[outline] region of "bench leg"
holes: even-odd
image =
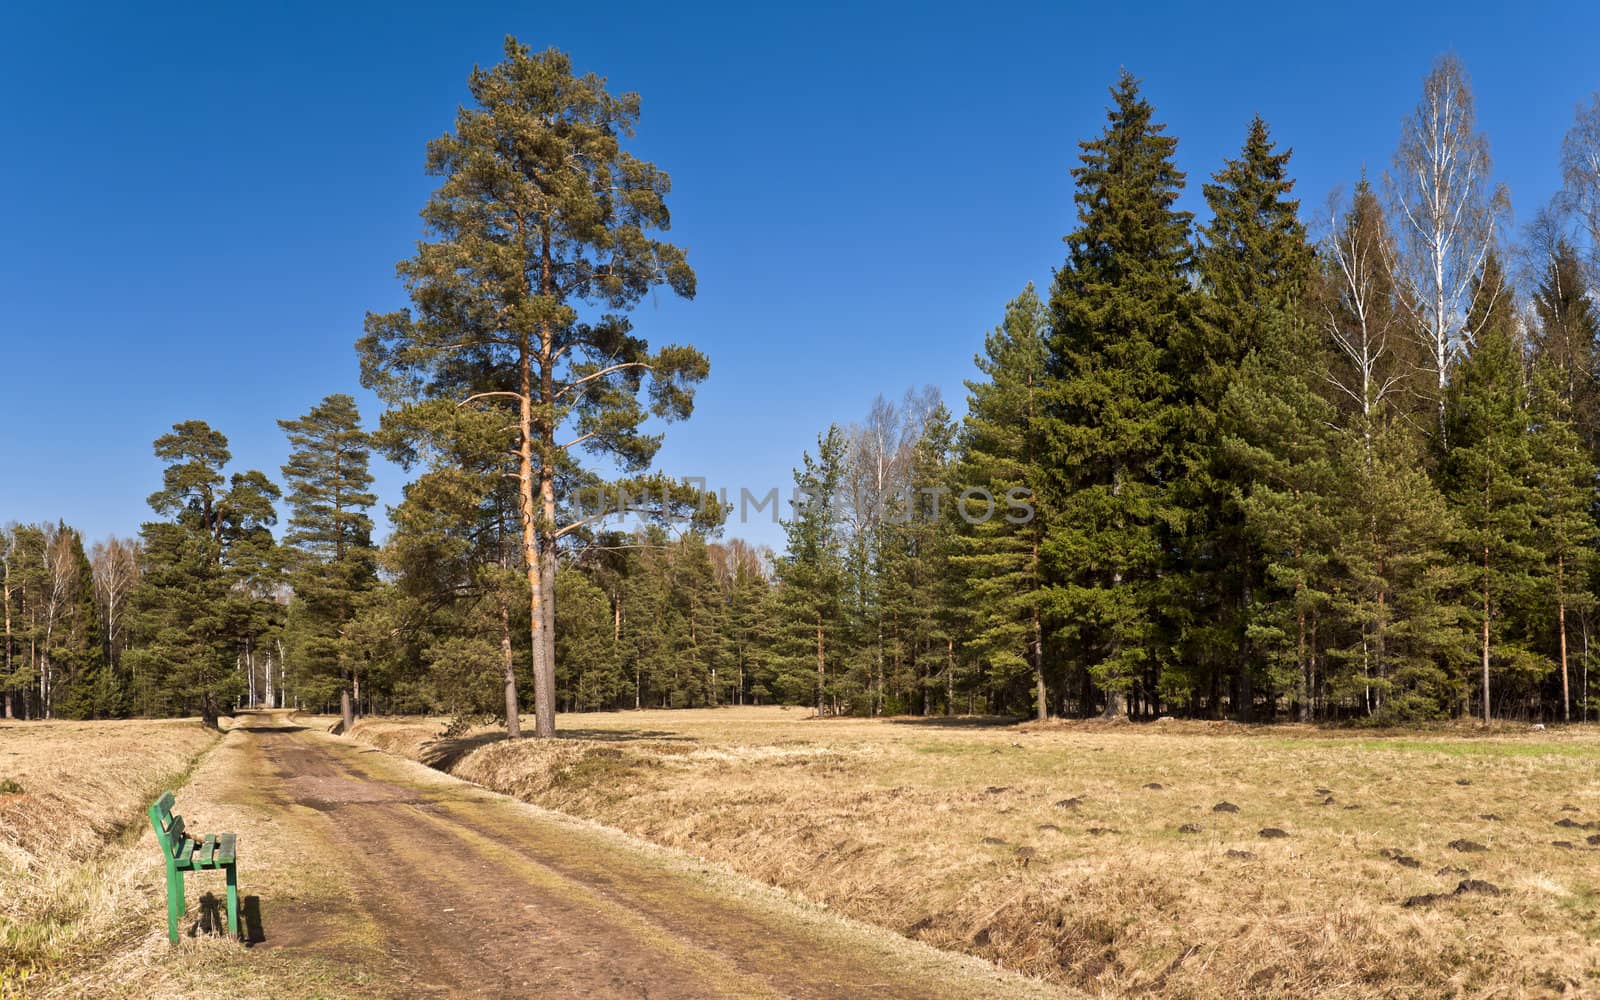
[[[237,863],[226,866],[226,891],[228,931],[230,938],[237,938],[239,933],[238,918],[237,871]]]
[[[185,907],[182,874],[170,869],[167,876],[167,909],[169,941],[175,945],[179,939],[179,919]]]

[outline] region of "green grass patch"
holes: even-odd
[[[1268,738],[1259,740],[1260,744],[1285,749],[1308,748],[1425,754],[1453,757],[1531,758],[1548,756],[1581,759],[1600,759],[1600,745],[1583,745],[1463,739],[1455,740],[1431,740],[1380,738],[1331,739]]]

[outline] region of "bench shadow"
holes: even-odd
[[[188,937],[227,937],[227,916],[225,898],[207,890],[197,901],[194,912],[194,920],[188,932]],[[261,916],[259,896],[249,895],[241,898],[239,911],[240,939],[248,947],[264,942],[266,938]]]
[[[259,896],[249,895],[241,899],[240,916],[241,929],[245,946],[253,946],[266,940],[261,914]]]

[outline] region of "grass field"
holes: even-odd
[[[32,843],[24,870],[8,871],[0,889],[15,907],[0,998],[391,998],[517,995],[707,997],[1045,997],[1058,991],[793,901],[763,886],[600,826],[519,803],[395,756],[299,727],[273,712],[234,719],[220,740],[191,723],[31,724],[0,732],[11,770],[38,785],[73,781],[72,767],[98,767],[113,783],[153,785],[145,795],[98,787],[122,802],[56,814],[62,822],[86,822],[84,839],[70,851],[58,852],[48,826],[36,834],[8,828],[4,842],[19,855]],[[246,944],[195,930],[203,893],[221,889],[217,872],[189,876],[189,907],[176,948],[166,941],[161,863],[141,813],[155,786],[177,789],[178,807],[196,829],[240,832],[242,912]],[[161,777],[151,746],[193,751],[182,776]],[[10,818],[34,816],[24,781],[6,778],[22,789]]]
[[[351,895],[337,855],[291,826],[284,807],[254,791],[245,746],[191,720],[0,723],[0,787],[11,781],[21,793],[0,793],[0,998],[189,998],[211,996],[246,998],[388,996],[382,977],[391,970],[376,930],[354,914],[310,948],[245,949],[218,937],[192,933],[202,893],[221,891],[220,874],[190,875],[186,889],[189,906],[180,947],[171,949],[166,939],[164,882],[158,849],[143,812],[162,789],[178,789],[178,808],[196,830],[242,830],[243,894],[269,891],[277,903],[311,909],[336,906]]]
[[[1569,995],[1600,992],[1600,734],[1579,730],[1475,735],[1467,730],[1393,734],[1203,723],[996,725],[973,720],[813,720],[800,710],[740,709],[563,716],[566,741],[508,744],[488,730],[440,742],[441,720],[377,719],[359,723],[355,736],[493,788],[700,855],[853,916],[1074,988],[1102,994],[1392,996]]]
[[[0,996],[55,966],[99,947],[118,925],[117,886],[105,877],[111,861],[144,830],[143,810],[161,789],[178,785],[197,759],[218,737],[192,721],[95,723],[0,723]]]

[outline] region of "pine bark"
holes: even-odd
[[[518,710],[518,698],[515,674],[515,658],[512,640],[512,632],[509,606],[501,599],[499,608],[501,629],[501,650],[503,665],[507,720],[507,734],[510,739],[520,738],[521,734]]]
[[[1557,562],[1558,626],[1563,705],[1563,721],[1570,724],[1570,698],[1567,631],[1566,626],[1566,605],[1564,591],[1564,557],[1558,555]]]
[[[825,669],[824,626],[820,614],[816,618],[815,635],[817,674],[817,713],[819,717],[825,715]]]
[[[1482,672],[1482,703],[1484,724],[1489,725],[1491,721],[1490,680],[1490,605],[1489,584],[1490,562],[1489,549],[1486,544],[1483,549],[1483,560],[1484,580],[1482,600],[1482,613],[1483,617],[1481,632]]]

